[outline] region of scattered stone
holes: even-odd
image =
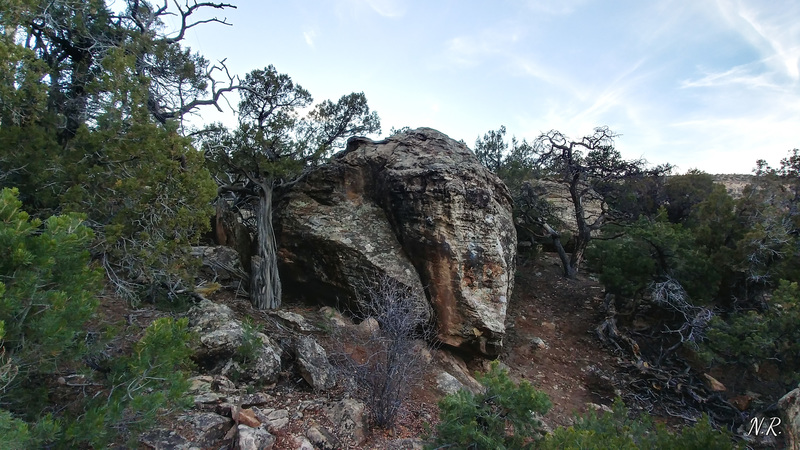
[[[253,408],[256,416],[269,431],[273,433],[286,427],[289,422],[289,412],[285,409],[275,409],[267,408],[261,409],[257,408]]]
[[[309,336],[301,336],[295,340],[296,364],[301,375],[308,384],[314,389],[323,390],[332,389],[335,385],[335,377],[334,370],[329,362],[324,348],[319,345],[314,339]]]
[[[454,394],[465,387],[459,380],[452,375],[446,372],[441,372],[436,378],[437,386],[439,390],[445,394]]]
[[[299,436],[294,437],[294,441],[297,450],[316,450],[313,444],[305,437]]]
[[[549,349],[549,347],[543,339],[539,337],[533,337],[531,340],[531,344],[535,347],[539,349]]]
[[[310,426],[306,432],[306,436],[309,440],[316,448],[324,450],[334,450],[342,448],[341,442],[331,433],[323,427],[319,426]]]
[[[601,411],[609,413],[613,412],[612,408],[606,405],[593,403],[591,402],[587,402],[586,405],[587,409],[591,409],[597,411]]]
[[[726,387],[720,382],[708,374],[703,374],[706,381],[707,386],[713,391],[718,392],[726,391]]]
[[[406,439],[399,439],[391,441],[387,443],[387,450],[423,450],[424,448],[425,441],[420,439],[408,438]]]
[[[277,310],[273,311],[269,311],[271,315],[276,316],[293,325],[298,329],[305,332],[310,332],[317,331],[317,328],[311,324],[301,315],[290,311],[282,310]]]
[[[240,322],[235,319],[233,311],[227,306],[219,304],[203,299],[200,303],[193,307],[188,314],[191,329],[199,335],[199,346],[195,348],[193,358],[202,367],[213,373],[220,373],[224,375],[237,375],[243,380],[249,380],[269,383],[277,381],[280,368],[281,349],[263,333],[257,333],[257,337],[263,344],[257,351],[253,362],[244,367],[233,361],[237,351],[244,342],[244,330]],[[226,383],[233,385],[228,379]]]
[[[192,442],[202,447],[207,447],[216,444],[225,437],[227,433],[232,427],[233,421],[228,418],[215,413],[207,412],[196,412],[192,411],[178,418],[192,427],[192,435],[196,436]]]
[[[273,435],[263,428],[252,428],[240,424],[238,427],[238,436],[236,446],[236,450],[268,450],[272,449],[275,443],[276,439]]]
[[[368,317],[356,326],[359,333],[366,335],[372,335],[378,332],[380,328],[378,321],[372,317]]]
[[[335,403],[326,410],[326,414],[339,434],[346,436],[353,440],[357,445],[361,445],[366,437],[366,422],[364,414],[365,408],[365,404],[353,399],[344,399]]]
[[[171,430],[163,429],[156,429],[142,433],[139,437],[139,443],[145,446],[145,448],[155,450],[193,450],[197,449],[187,439]]]
[[[542,322],[541,325],[544,329],[551,331],[555,331],[556,328],[556,324],[552,322]]]
[[[255,412],[249,408],[235,408],[231,410],[236,412],[232,416],[232,418],[239,423],[247,426],[251,428],[257,428],[261,426],[261,422],[256,416]]]
[[[269,403],[273,400],[271,396],[267,394],[262,392],[251,394],[247,394],[240,398],[239,402],[243,408],[249,408],[255,406],[262,406]]]

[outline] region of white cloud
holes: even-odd
[[[312,48],[314,48],[314,40],[316,36],[316,32],[313,30],[308,30],[310,31],[305,31],[303,32],[303,36],[307,45]]]
[[[407,8],[404,0],[343,0],[336,9],[341,12],[342,7],[347,10],[351,16],[359,16],[365,9],[384,17],[389,18],[398,18],[403,17],[406,13]]]
[[[736,30],[756,48],[761,52],[765,60],[773,65],[775,70],[787,75],[795,81],[800,80],[800,20],[800,2],[792,0],[767,2],[755,0],[717,0],[718,7],[733,29]]]
[[[573,13],[576,9],[589,1],[590,0],[528,0],[527,5],[532,11],[555,15],[565,15]]]

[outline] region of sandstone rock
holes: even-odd
[[[336,403],[326,410],[326,414],[341,437],[343,435],[348,437],[354,441],[356,445],[361,445],[364,441],[366,437],[366,422],[364,414],[365,408],[365,404],[353,399],[344,399]]]
[[[791,450],[800,450],[800,386],[785,395],[778,402],[778,407],[781,413],[781,419],[783,423],[782,429],[786,431],[787,448]]]
[[[191,433],[194,437],[191,442],[202,447],[207,447],[216,444],[225,437],[228,431],[232,428],[233,422],[229,418],[221,416],[217,414],[208,412],[197,412],[192,411],[179,417],[179,420],[188,424],[191,428]]]
[[[253,408],[257,417],[270,432],[275,432],[285,428],[289,421],[289,413],[286,409],[258,408]]]
[[[329,431],[323,427],[319,426],[310,426],[306,432],[306,436],[315,447],[322,450],[336,450],[342,448],[341,442]]]
[[[446,372],[442,372],[436,376],[437,387],[440,391],[445,394],[454,394],[465,387],[459,380],[452,375]]]
[[[543,339],[539,337],[532,337],[531,342],[532,346],[539,349],[548,349],[549,347]]]
[[[597,411],[601,411],[607,413],[611,413],[613,412],[612,408],[606,405],[602,404],[598,404],[590,402],[586,403],[587,410],[590,409]]]
[[[316,450],[313,444],[305,437],[299,436],[294,437],[295,448],[298,450]]]
[[[708,388],[715,392],[721,392],[726,390],[726,387],[720,382],[710,375],[705,373],[704,376]]]
[[[449,352],[440,350],[436,352],[437,358],[444,368],[450,375],[455,377],[463,387],[474,393],[478,393],[484,389],[483,385],[472,376],[464,360],[457,356]],[[490,362],[485,360],[484,370],[488,370]],[[500,367],[509,370],[502,361],[499,361]]]
[[[286,196],[276,218],[280,247],[279,251],[281,274],[286,292],[295,291],[332,304],[338,299],[367,298],[364,289],[364,273],[383,274],[408,287],[429,303],[419,307],[433,310],[438,323],[438,337],[444,344],[495,356],[501,349],[505,331],[504,318],[513,286],[516,252],[516,232],[512,221],[511,198],[505,185],[493,174],[484,168],[467,147],[432,129],[421,128],[377,142],[362,138],[351,139],[346,150],[336,155],[331,162],[314,170]]]
[[[145,448],[155,450],[193,450],[197,449],[184,437],[170,430],[162,429],[156,429],[142,433],[139,437],[139,441]]]
[[[296,364],[301,375],[308,384],[315,389],[325,390],[335,387],[335,375],[334,370],[329,362],[324,348],[319,345],[314,339],[309,336],[301,336],[295,340]]]
[[[237,373],[243,380],[255,380],[268,383],[276,381],[281,368],[281,349],[263,333],[257,333],[257,337],[263,344],[256,352],[254,360],[246,367],[242,367],[231,359],[236,355],[237,350],[244,342],[244,330],[240,322],[236,320],[233,311],[227,306],[204,299],[189,311],[188,316],[191,329],[199,335],[199,346],[195,350],[193,358],[202,367],[214,373],[221,373],[225,375]]]
[[[360,333],[367,335],[372,335],[380,330],[379,322],[373,317],[369,317],[358,324],[357,328]]]
[[[387,450],[420,450],[424,449],[425,442],[420,439],[408,438],[406,439],[398,439],[387,443]]]
[[[272,449],[276,441],[275,437],[266,430],[262,428],[253,428],[243,425],[238,425],[238,436],[236,446],[236,450],[267,450]]]
[[[309,323],[302,315],[290,311],[280,310],[274,311],[269,311],[269,314],[278,317],[284,321],[290,324],[301,331],[308,332],[316,331],[318,329]]]
[[[257,428],[261,426],[261,421],[257,418],[255,413],[252,409],[248,408],[234,408],[235,413],[233,419],[239,423],[251,428]]]

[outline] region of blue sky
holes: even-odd
[[[230,69],[239,75],[271,64],[311,92],[316,100],[337,99],[346,93],[364,91],[372,109],[379,113],[385,135],[392,126],[433,127],[472,146],[479,135],[505,124],[509,135],[530,139],[555,128],[576,139],[604,124],[620,134],[616,147],[628,158],[642,157],[652,163],[673,163],[682,171],[695,167],[713,173],[749,173],[759,157],[775,164],[793,148],[800,147],[800,1],[796,0],[634,0],[551,0],[485,1],[361,0],[233,1],[239,8],[225,13],[232,27],[209,24],[192,29],[185,43],[213,61],[225,58]],[[209,107],[201,112],[203,121],[234,121],[231,111],[221,115]]]

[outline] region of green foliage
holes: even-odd
[[[781,281],[769,300],[767,309],[763,312],[749,311],[733,315],[724,321],[720,316],[713,319],[708,334],[709,338],[703,347],[706,356],[718,362],[743,364],[749,366],[768,360],[776,361],[781,368],[781,372],[786,382],[792,382],[800,378],[800,322],[800,289],[797,282]]]
[[[694,235],[680,224],[669,223],[666,219],[666,214],[663,209],[657,218],[652,221],[643,217],[626,229],[626,233],[621,238],[595,241],[588,253],[589,260],[599,275],[600,280],[609,292],[628,298],[640,297],[652,283],[671,279],[678,280],[689,295],[696,302],[707,302],[714,299],[721,279],[716,267],[711,264],[707,256],[696,243]]]
[[[24,404],[32,399],[18,391],[15,395],[8,395],[10,390],[35,390],[26,380],[38,373],[50,373],[64,363],[75,359],[82,354],[81,336],[84,332],[84,325],[93,314],[97,305],[95,295],[99,290],[100,273],[88,266],[89,256],[87,249],[93,237],[92,231],[81,225],[81,218],[75,215],[53,216],[43,223],[37,219],[32,219],[23,211],[15,189],[0,190],[0,254],[6,255],[0,262],[0,323],[3,329],[3,353],[19,373],[15,379],[7,381],[7,389],[0,391],[0,403],[19,401],[33,416],[39,413],[30,405]]]
[[[695,205],[706,199],[711,193],[714,188],[714,181],[713,176],[704,172],[697,170],[690,170],[686,175],[677,175],[668,177],[665,184],[666,208],[669,219],[672,223],[682,223],[689,217]]]
[[[478,379],[485,386],[485,391],[476,395],[466,390],[444,397],[440,402],[440,420],[434,442],[439,447],[466,449],[513,449],[531,447],[534,439],[539,437],[541,424],[532,414],[544,415],[551,407],[551,403],[545,394],[537,390],[526,380],[517,385],[509,379],[507,371],[500,368],[497,362],[493,362],[489,371]]]
[[[577,417],[574,425],[568,428],[560,427],[545,439],[540,448],[549,449],[637,450],[642,449],[725,450],[735,448],[727,434],[713,430],[708,417],[704,416],[693,426],[684,428],[678,433],[671,433],[662,424],[655,425],[649,416],[631,418],[627,409],[618,397],[612,406],[612,412],[599,414],[591,410],[587,415]]]
[[[121,433],[132,439],[140,432],[150,428],[157,418],[174,410],[190,407],[192,401],[185,394],[189,387],[188,374],[192,367],[189,344],[192,336],[188,330],[188,319],[173,320],[169,317],[156,320],[145,330],[145,334],[134,347],[131,355],[116,359],[108,378],[109,389],[106,395],[96,397],[88,403],[84,413],[65,428],[63,440],[73,445],[88,444],[95,448],[105,447]]]
[[[105,255],[104,264],[121,294],[133,302],[142,289],[162,286],[167,289],[180,282],[184,286],[191,284],[198,262],[189,255],[190,247],[209,226],[208,218],[213,212],[210,202],[216,195],[215,185],[208,172],[203,166],[203,156],[191,147],[188,140],[163,127],[144,121],[120,128],[121,121],[110,127],[91,131],[83,127],[67,149],[75,153],[91,152],[96,158],[83,158],[72,166],[75,176],[74,185],[61,197],[66,211],[84,211],[102,234],[96,248]]]
[[[263,348],[264,344],[260,337],[259,338],[260,327],[253,323],[252,319],[248,318],[242,322],[243,335],[241,344],[237,348],[235,354],[235,360],[246,367],[257,359],[260,351]]]

